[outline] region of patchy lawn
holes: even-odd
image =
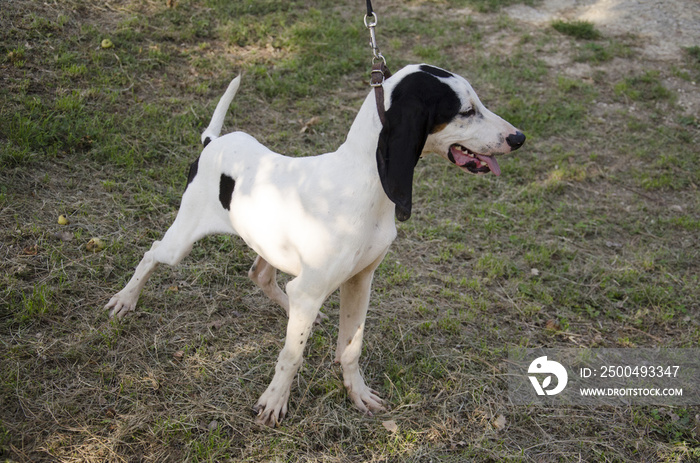
[[[565,17],[538,22],[519,20],[509,0],[377,1],[379,43],[392,71],[412,62],[429,62],[466,76],[487,105],[529,135],[525,147],[501,162],[502,176],[468,176],[435,156],[421,160],[415,175],[413,218],[398,225],[399,236],[375,277],[362,361],[366,381],[389,401],[392,410],[373,418],[360,415],[346,397],[339,367],[333,365],[339,299],[333,294],[322,309],[329,317],[311,336],[304,364],[292,390],[288,417],[278,429],[257,428],[251,408],[270,380],[285,331],[286,317],[246,277],[254,256],[239,239],[213,237],[202,240],[180,267],[161,267],[144,290],[137,312],[117,323],[101,308],[126,282],[143,254],[174,220],[189,164],[200,154],[199,137],[228,81],[243,70],[243,82],[227,120],[227,128],[245,130],[275,150],[299,157],[333,150],[341,143],[368,89],[370,58],[361,2],[312,2],[199,0],[15,1],[0,10],[0,382],[0,458],[10,461],[528,461],[690,462],[700,459],[700,407],[515,407],[507,401],[507,347],[697,347],[700,342],[700,203],[698,185],[700,42],[659,57],[646,52],[649,38],[598,27],[590,21]],[[516,6],[529,15],[542,5],[535,0]]]

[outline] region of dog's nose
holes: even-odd
[[[514,151],[520,148],[524,143],[527,137],[521,132],[516,130],[516,133],[511,135],[507,136],[506,141],[511,148],[511,151]]]

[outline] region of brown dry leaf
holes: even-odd
[[[23,248],[22,255],[27,256],[36,256],[38,253],[38,245],[34,245]]]
[[[210,322],[207,326],[211,329],[217,330],[224,326],[224,321],[222,320],[217,320]]]
[[[561,326],[559,322],[558,321],[553,319],[550,319],[546,321],[545,328],[548,330],[558,331],[561,330]]]
[[[506,419],[504,415],[500,413],[492,422],[493,427],[497,430],[501,430],[505,428],[506,424]]]
[[[390,420],[388,421],[383,421],[382,424],[388,432],[394,433],[398,430],[398,426],[396,422],[394,420]]]
[[[159,383],[156,378],[155,378],[151,376],[147,376],[142,380],[146,383],[154,390],[158,390],[160,386],[159,387]]]
[[[300,131],[300,133],[304,133],[308,132],[311,128],[312,127],[320,123],[321,119],[320,117],[316,116],[314,116],[306,122]]]

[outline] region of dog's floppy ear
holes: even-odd
[[[380,133],[376,154],[378,171],[383,189],[391,201],[395,203],[395,215],[400,222],[410,218],[412,205],[412,185],[414,169],[420,157],[428,136],[435,126],[448,122],[458,113],[461,103],[451,87],[427,72],[416,72],[405,77],[393,90],[391,96],[391,105],[386,112],[386,121]]]
[[[394,102],[387,113],[385,125],[380,134],[376,153],[378,170],[383,189],[391,201],[395,203],[395,211],[398,221],[405,221],[410,217],[412,205],[412,185],[414,169],[420,157],[428,135],[428,119],[425,109],[421,103],[412,98],[408,101]]]

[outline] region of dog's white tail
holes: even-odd
[[[201,136],[201,143],[205,146],[213,140],[219,137],[227,111],[240,85],[241,76],[239,75],[232,80],[224,94],[219,101],[217,105],[209,125],[204,131]]]

